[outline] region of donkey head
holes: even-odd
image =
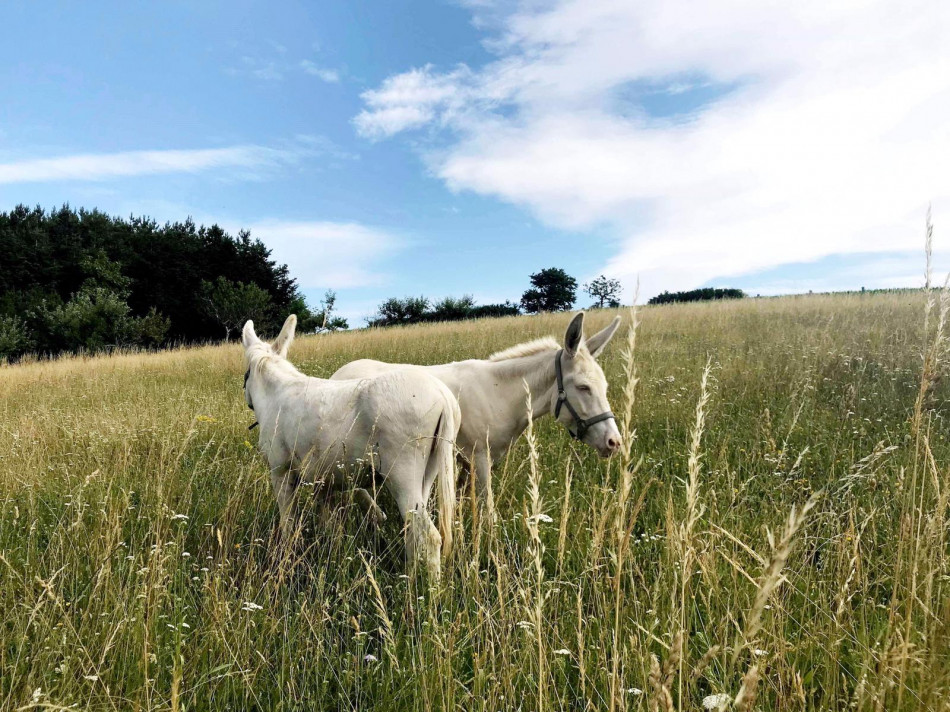
[[[245,388],[245,398],[247,405],[253,409],[250,395],[247,385],[255,364],[260,363],[263,358],[267,357],[285,359],[289,347],[293,341],[298,317],[292,314],[286,319],[278,336],[272,345],[259,338],[255,332],[253,321],[249,320],[245,323],[242,332],[242,342],[245,352],[245,360],[247,367],[244,380]]]
[[[558,355],[561,374],[559,392],[552,403],[552,414],[578,439],[595,448],[602,457],[610,457],[620,449],[621,437],[615,421],[611,413],[607,395],[608,384],[602,369],[595,359],[600,355],[616,331],[621,321],[619,315],[606,328],[586,340],[583,334],[584,313],[578,313],[571,321],[566,331],[563,350]]]

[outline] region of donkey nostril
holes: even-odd
[[[613,437],[607,437],[607,445],[609,449],[615,450],[620,447],[620,441]]]

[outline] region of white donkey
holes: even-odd
[[[260,424],[259,447],[267,457],[280,512],[283,539],[290,542],[296,525],[295,493],[302,479],[320,485],[326,493],[346,486],[346,475],[360,472],[362,462],[371,461],[393,496],[407,525],[407,555],[411,561],[423,558],[431,574],[438,575],[440,567],[439,548],[447,555],[451,549],[455,502],[456,463],[454,443],[461,420],[457,401],[441,381],[421,371],[404,371],[384,374],[370,379],[339,381],[307,377],[285,358],[296,328],[296,316],[289,316],[273,346],[258,338],[250,320],[243,327],[242,340],[245,351],[245,399]],[[440,537],[426,510],[434,480],[438,479]],[[378,517],[385,518],[367,490],[357,489],[355,495],[360,504]]]
[[[609,457],[620,449],[621,438],[607,399],[607,380],[595,358],[600,355],[620,324],[619,315],[603,330],[585,340],[583,333],[583,313],[578,313],[567,327],[563,348],[553,339],[548,337],[521,344],[495,354],[487,360],[468,360],[433,366],[411,366],[361,359],[344,366],[332,375],[332,380],[375,376],[393,371],[430,373],[445,383],[458,399],[462,414],[462,422],[457,441],[460,451],[472,467],[478,494],[484,498],[491,494],[491,465],[501,459],[527,426],[524,382],[529,385],[534,419],[550,414],[565,426],[573,437],[594,447],[602,457]]]

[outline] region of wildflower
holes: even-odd
[[[516,625],[521,628],[525,630],[530,630],[533,626],[532,622],[526,621],[519,621]]]
[[[731,704],[732,699],[730,695],[723,693],[711,695],[704,698],[702,703],[704,709],[713,711],[714,712],[723,712]]]
[[[755,656],[762,657],[768,654],[768,651],[761,649],[755,649],[754,648],[753,653]]]
[[[537,522],[550,523],[554,520],[547,514],[540,513],[529,517],[527,521],[533,521]]]
[[[32,692],[31,702],[38,702],[42,695],[42,688],[37,688]]]
[[[643,695],[643,690],[639,688],[634,687],[626,689],[626,692],[635,696],[639,696]]]
[[[245,601],[242,607],[242,610],[247,611],[251,611],[263,610],[263,606],[250,601]]]
[[[554,655],[568,656],[572,655],[570,651],[566,649],[561,649],[554,651]]]
[[[82,677],[86,680],[94,682],[99,680],[99,676],[94,674],[92,675],[85,675]]]
[[[377,657],[371,654],[367,654],[364,658],[364,662],[366,662],[370,663],[377,662]]]

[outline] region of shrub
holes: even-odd
[[[0,359],[8,359],[18,356],[32,348],[34,343],[30,332],[25,322],[17,316],[8,316],[0,315]]]

